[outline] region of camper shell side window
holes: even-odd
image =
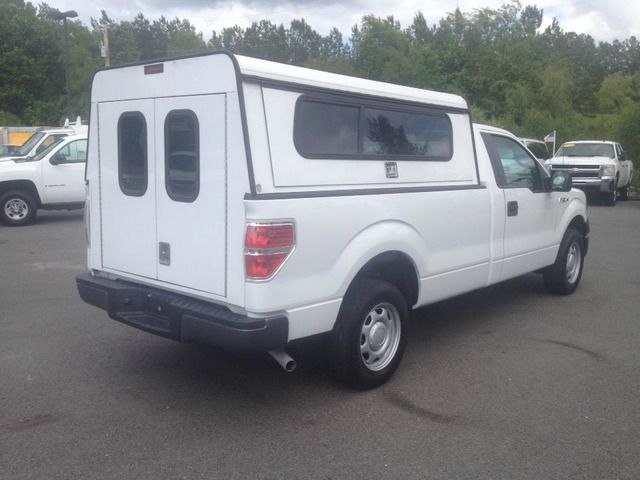
[[[165,185],[168,196],[175,201],[189,203],[195,201],[199,193],[199,159],[199,123],[196,114],[191,110],[171,110],[166,117],[164,127],[165,139]]]
[[[147,127],[144,115],[139,111],[123,112],[119,118],[117,127],[118,143],[118,175],[121,191],[127,196],[143,196],[147,190],[148,180]]]
[[[453,154],[453,141],[451,121],[446,113],[413,106],[404,107],[387,105],[383,102],[365,101],[360,102],[339,96],[325,95],[318,97],[311,95],[301,95],[296,104],[294,122],[294,144],[299,154],[306,158],[384,160],[450,161]]]

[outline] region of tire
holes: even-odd
[[[605,205],[610,206],[612,207],[616,205],[617,197],[617,183],[618,182],[614,183],[612,187],[612,191],[603,194],[603,198]]]
[[[561,243],[555,263],[549,267],[544,271],[543,276],[546,288],[551,293],[562,295],[567,295],[573,293],[576,289],[581,279],[584,263],[584,240],[581,234],[576,230],[570,228],[566,231]]]
[[[363,279],[349,289],[344,299],[333,331],[329,340],[328,361],[332,374],[341,382],[356,389],[364,390],[378,387],[390,379],[400,362],[405,349],[409,322],[408,306],[402,293],[393,285],[385,281],[372,279]]]
[[[629,197],[628,196],[628,186],[625,186],[619,190],[619,196],[620,200],[625,201],[627,201]]]
[[[36,214],[37,204],[35,200],[29,193],[18,190],[13,190],[0,195],[0,221],[9,226],[19,226],[26,225],[32,222]]]

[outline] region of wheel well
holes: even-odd
[[[13,190],[17,190],[27,192],[32,196],[39,206],[41,205],[41,201],[36,187],[32,181],[28,180],[13,180],[11,181],[0,182],[0,195],[2,195],[6,192]]]
[[[359,280],[363,278],[371,278],[384,280],[392,284],[399,289],[405,298],[409,306],[413,306],[417,303],[419,290],[418,277],[415,266],[411,258],[407,254],[397,251],[390,251],[378,255],[373,258],[358,272],[351,285],[354,285]]]

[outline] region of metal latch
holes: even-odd
[[[171,255],[170,244],[165,242],[159,242],[159,263],[162,265],[170,265],[171,257]]]

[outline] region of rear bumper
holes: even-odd
[[[87,273],[79,275],[76,279],[79,295],[87,303],[105,310],[111,318],[144,331],[178,341],[202,343],[235,351],[258,352],[284,348],[288,340],[288,319],[283,316],[268,318],[252,318],[234,313],[221,306],[165,291],[132,283],[93,276]]]

